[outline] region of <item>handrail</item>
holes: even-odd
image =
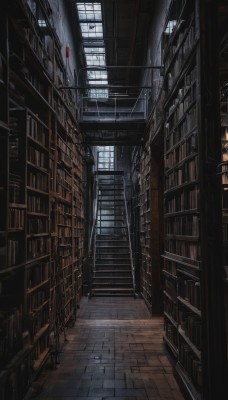
[[[135,291],[135,281],[134,266],[132,252],[131,238],[130,233],[130,228],[128,216],[128,212],[126,198],[126,194],[125,185],[124,176],[122,177],[123,181],[124,193],[124,198],[125,210],[126,216],[127,230],[129,242],[130,258],[131,263],[131,267],[133,283],[134,293]]]
[[[95,203],[93,209],[93,223],[90,236],[89,243],[88,251],[89,257],[89,282],[89,293],[91,297],[91,276],[94,272],[95,266],[95,230],[97,222],[98,208],[98,182],[96,179],[96,185],[95,198],[94,196]]]

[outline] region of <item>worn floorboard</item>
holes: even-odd
[[[89,299],[83,297],[75,326],[66,330],[66,340],[60,355],[60,363],[56,369],[51,369],[49,362],[34,385],[33,398],[41,400],[86,400],[111,400],[115,399],[122,400],[183,400],[184,398],[179,389],[173,371],[168,352],[162,338],[163,324],[163,317],[151,317],[143,300],[125,297],[95,297]]]

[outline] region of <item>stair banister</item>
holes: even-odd
[[[130,233],[130,228],[128,216],[128,212],[126,198],[126,194],[125,183],[124,176],[121,178],[123,179],[124,195],[125,212],[126,214],[127,231],[129,242],[129,247],[130,255],[131,267],[133,283],[134,293],[135,291],[135,279],[134,266],[132,252],[131,238]]]
[[[89,293],[91,297],[91,278],[93,275],[95,271],[95,237],[97,220],[98,210],[98,181],[96,178],[96,187],[94,200],[93,213],[93,222],[90,236],[89,245],[89,277],[90,275],[89,282]]]

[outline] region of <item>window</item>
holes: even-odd
[[[95,85],[104,85],[108,84],[108,78],[107,69],[105,69],[106,63],[106,58],[103,37],[103,26],[101,4],[98,2],[94,3],[88,2],[76,2],[77,11],[82,35],[86,66],[91,68],[87,70],[87,83],[92,86]],[[96,88],[92,88],[87,91],[90,98],[108,98],[108,89]],[[104,69],[100,70],[98,68],[100,67],[104,67]],[[96,68],[93,71],[92,67],[98,67]]]
[[[114,146],[97,146],[96,151],[97,149],[97,169],[100,170],[114,170],[115,163],[114,162]]]

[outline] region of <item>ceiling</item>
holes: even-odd
[[[90,5],[98,4],[101,10],[102,28],[102,37],[93,38],[89,40],[84,38],[81,27],[82,17],[80,12],[71,13],[80,44],[80,52],[81,68],[78,74],[78,84],[82,98],[82,113],[80,121],[81,127],[86,134],[87,142],[93,144],[139,144],[145,127],[145,116],[143,108],[143,92],[140,86],[142,74],[146,68],[145,63],[149,32],[149,26],[155,1],[147,0],[103,0],[97,1],[89,0]],[[85,50],[90,47],[97,48],[100,44],[104,47],[105,61],[93,68],[93,63],[88,66]],[[90,87],[87,75],[94,76],[101,73],[92,71],[102,71],[107,80],[94,82],[92,87],[96,89],[105,88],[103,99],[101,95],[91,96]],[[71,8],[78,9],[75,3],[80,3],[83,8],[86,2],[71,0]],[[88,20],[89,29],[93,28],[92,24],[99,16]]]

